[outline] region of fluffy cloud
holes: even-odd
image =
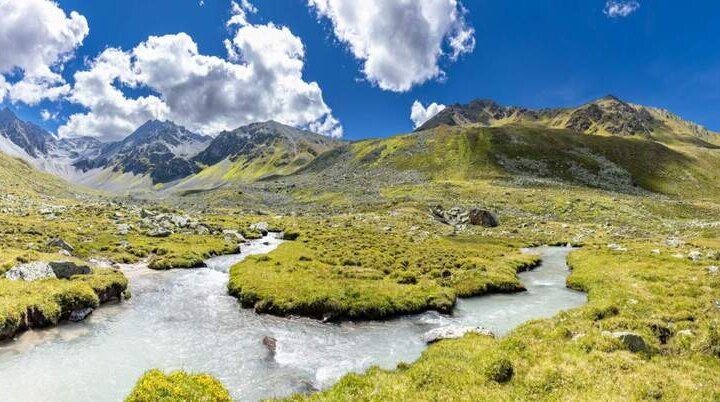
[[[67,94],[70,89],[58,72],[63,64],[82,43],[89,31],[86,18],[74,11],[68,16],[55,2],[47,0],[0,0],[0,66],[0,101],[7,95],[14,102],[18,101],[33,105],[44,99],[55,100]],[[14,82],[8,82],[9,75],[22,77]]]
[[[109,140],[123,137],[149,119],[167,119],[175,121],[195,131],[212,134],[254,122],[273,119],[289,125],[314,129],[325,135],[337,137],[342,136],[342,128],[323,99],[321,90],[317,83],[304,81],[302,75],[305,52],[303,42],[287,28],[273,24],[255,25],[247,23],[245,12],[253,12],[254,7],[245,1],[239,4],[233,3],[233,15],[229,24],[237,28],[225,43],[229,59],[199,54],[197,45],[189,35],[182,33],[149,38],[130,51],[108,48],[89,64],[89,69],[75,73],[75,83],[70,100],[87,108],[88,112],[72,115],[67,124],[58,129],[61,136],[87,135]],[[130,99],[122,91],[123,86],[148,91],[148,95]]]
[[[446,106],[442,104],[433,103],[425,107],[417,100],[412,104],[411,113],[410,117],[414,124],[414,128],[418,128],[437,114],[446,108]]]
[[[55,112],[50,112],[50,111],[46,109],[42,109],[40,113],[42,121],[46,121],[51,120],[55,120],[59,117],[59,113]]]
[[[232,17],[227,22],[227,26],[237,25],[242,26],[248,25],[247,16],[248,13],[253,14],[257,12],[257,8],[253,5],[247,0],[241,0],[241,2],[231,1],[231,7]]]
[[[467,24],[464,18],[465,10],[458,0],[368,0],[364,1],[348,0],[308,0],[309,6],[315,9],[319,17],[326,17],[331,21],[335,35],[341,42],[345,43],[356,58],[363,61],[362,72],[369,81],[384,90],[403,92],[429,80],[444,76],[439,64],[443,55],[453,61],[464,53],[471,52],[475,47],[474,29]]]
[[[633,0],[608,0],[605,5],[604,12],[607,16],[613,18],[624,17],[628,16],[640,8],[640,2]]]

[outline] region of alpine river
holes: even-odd
[[[531,250],[543,257],[543,264],[534,270],[519,275],[528,292],[478,297],[459,300],[454,315],[446,316],[431,312],[380,322],[322,323],[311,319],[273,317],[240,308],[235,298],[227,294],[228,269],[249,255],[271,252],[281,241],[270,236],[243,246],[242,254],[213,258],[207,261],[208,268],[158,272],[139,266],[124,267],[133,297],[122,303],[101,307],[82,323],[68,323],[52,329],[27,332],[14,341],[0,345],[0,398],[3,402],[58,401],[122,401],[145,370],[153,368],[210,373],[222,381],[236,399],[244,401],[283,396],[330,386],[347,372],[362,372],[373,364],[392,369],[400,362],[411,362],[417,359],[426,346],[421,337],[427,330],[451,324],[483,326],[501,335],[527,320],[548,317],[586,302],[585,294],[568,289],[564,284],[569,271],[564,260],[572,248],[544,247]],[[264,335],[277,339],[277,349],[274,357],[262,343]]]

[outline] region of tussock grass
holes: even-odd
[[[217,380],[206,374],[191,374],[184,371],[176,371],[169,374],[165,374],[159,370],[150,370],[142,376],[126,400],[126,402],[172,402],[181,401],[204,402],[228,402],[232,401],[229,394]]]
[[[715,400],[720,397],[719,316],[714,301],[720,299],[720,277],[706,272],[703,264],[673,257],[665,248],[660,256],[651,253],[651,246],[644,243],[628,244],[628,252],[612,252],[603,247],[588,246],[571,254],[569,261],[574,271],[568,279],[569,286],[589,291],[589,302],[586,306],[562,313],[551,319],[528,322],[499,340],[473,335],[456,340],[443,341],[431,346],[416,363],[393,370],[371,369],[365,374],[349,374],[329,390],[310,396],[295,396],[290,400],[346,400],[365,401],[398,400],[432,401],[441,400]],[[603,335],[602,331],[630,331],[641,335],[649,347],[647,352],[633,353],[616,339]]]
[[[229,287],[230,293],[238,298],[243,306],[253,308],[259,312],[280,315],[296,314],[325,319],[377,319],[429,310],[450,312],[458,296],[465,297],[494,292],[511,292],[524,290],[516,274],[538,263],[538,257],[519,253],[517,246],[482,238],[431,237],[426,239],[403,233],[405,227],[401,219],[385,218],[403,229],[390,229],[382,223],[372,223],[350,218],[339,218],[325,223],[311,220],[299,221],[300,240],[282,244],[276,251],[264,256],[249,257],[231,269]]]
[[[104,269],[94,269],[92,274],[75,276],[68,280],[58,279],[49,279],[31,282],[0,279],[0,339],[7,338],[20,331],[30,328],[38,328],[56,325],[59,321],[67,318],[72,311],[87,308],[96,308],[109,297],[118,295],[127,288],[128,283],[123,274],[116,270]]]

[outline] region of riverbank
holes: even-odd
[[[707,261],[687,259],[688,251],[646,242],[624,244],[621,249],[612,250],[603,245],[588,246],[570,255],[569,262],[573,270],[567,282],[570,286],[587,291],[589,303],[585,306],[562,313],[550,319],[528,322],[501,339],[470,335],[461,339],[441,342],[430,347],[416,363],[389,370],[374,368],[362,375],[350,374],[329,390],[308,396],[297,395],[290,400],[359,400],[407,400],[424,401],[447,400],[649,400],[716,400],[720,395],[720,340],[719,323],[720,277],[707,268]],[[497,377],[499,370],[511,375]]]
[[[49,279],[29,282],[0,279],[0,341],[11,339],[18,334],[26,330],[43,328],[54,326],[70,317],[72,312],[94,309],[107,302],[121,299],[128,286],[128,281],[122,273],[113,269],[94,268],[91,274],[85,275],[76,275],[69,279]]]

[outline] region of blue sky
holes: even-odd
[[[444,71],[442,78],[432,78],[401,91],[384,89],[363,74],[363,62],[335,32],[332,17],[318,17],[318,10],[301,0],[253,0],[257,13],[248,12],[248,21],[257,25],[272,23],[287,27],[305,46],[302,74],[305,83],[317,82],[322,92],[322,100],[341,125],[346,139],[386,136],[411,131],[410,109],[415,99],[424,104],[466,102],[474,98],[491,98],[503,104],[537,108],[575,105],[611,93],[631,102],[662,107],[714,130],[720,130],[720,30],[720,3],[713,1],[676,2],[639,0],[639,7],[627,16],[608,17],[605,1],[464,0],[464,26],[474,29],[475,47],[454,60],[447,56],[438,58],[438,67]],[[201,6],[197,0],[59,0],[58,5],[67,13],[76,11],[87,19],[89,33],[75,49],[73,58],[65,63],[61,75],[72,87],[75,71],[87,69],[88,63],[109,46],[129,51],[152,35],[187,33],[197,45],[200,54],[227,59],[228,53],[223,42],[234,34],[225,22],[231,17],[230,1],[208,0]],[[4,102],[24,117],[54,131],[65,124],[68,116],[87,111],[87,106],[61,98],[32,105],[6,98]],[[121,86],[127,97],[162,95],[151,88]],[[58,115],[44,122],[39,115],[42,109]],[[6,75],[9,82],[20,77],[18,72]],[[446,53],[450,52],[446,41],[443,46]]]

